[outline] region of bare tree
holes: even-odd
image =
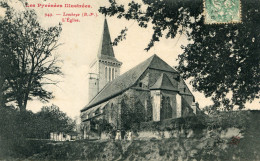
[[[15,101],[21,111],[26,111],[27,101],[33,98],[37,98],[42,101],[47,101],[53,97],[52,92],[48,91],[44,89],[45,85],[59,83],[56,81],[52,80],[50,76],[55,75],[61,75],[61,72],[58,58],[53,53],[55,49],[59,46],[58,39],[62,30],[61,25],[44,29],[38,22],[36,13],[32,10],[22,11],[24,12],[15,13],[13,9],[6,4],[2,4],[6,9],[6,15],[0,22],[0,38],[1,36],[0,44],[1,60],[4,60],[5,63],[1,65],[1,74],[8,84],[9,89],[5,93],[9,95],[9,101]]]

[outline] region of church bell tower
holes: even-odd
[[[102,90],[106,84],[113,80],[118,76],[120,75],[120,68],[122,64],[122,62],[118,61],[115,57],[112,45],[108,26],[106,18],[105,17],[103,31],[99,48],[97,55],[97,56],[90,65],[89,80],[89,103],[98,93],[98,92]]]

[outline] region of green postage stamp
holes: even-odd
[[[241,21],[241,4],[240,0],[204,0],[204,9],[205,23],[208,24],[213,24],[232,23],[240,23]]]

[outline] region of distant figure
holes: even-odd
[[[124,136],[124,140],[128,140],[128,131],[126,131]]]
[[[129,131],[127,136],[127,140],[131,141],[132,139],[132,133],[133,132]]]
[[[110,132],[110,139],[114,140],[116,136],[116,130],[115,132],[114,130]]]
[[[121,140],[121,132],[118,130],[117,129],[115,140]]]

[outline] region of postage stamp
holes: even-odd
[[[205,24],[214,24],[233,23],[240,23],[241,21],[241,4],[240,0],[204,0],[204,10]]]

